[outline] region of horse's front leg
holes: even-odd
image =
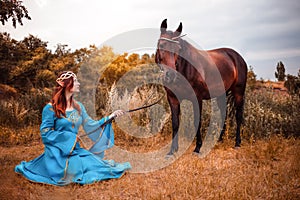
[[[194,125],[197,131],[196,134],[196,146],[194,150],[195,153],[199,153],[200,151],[200,149],[202,145],[202,136],[200,131],[201,129],[201,122],[202,106],[202,100],[201,100],[197,102],[199,104],[197,105],[195,104],[193,104],[194,110]],[[199,107],[199,108],[197,107],[200,106]],[[197,108],[199,109],[195,109]]]
[[[180,102],[176,99],[172,98],[174,99],[169,99],[169,103],[171,108],[172,118],[172,142],[170,152],[166,155],[170,156],[174,154],[174,153],[178,151],[178,134],[179,124],[180,106]]]

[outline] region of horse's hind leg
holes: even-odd
[[[235,116],[236,118],[237,127],[236,132],[236,136],[235,147],[240,147],[241,143],[240,129],[243,122],[243,118],[244,104],[244,90],[240,90],[242,91],[235,91],[234,97],[236,112]],[[240,89],[239,87],[238,90]]]
[[[223,124],[223,128],[222,129],[219,137],[219,141],[223,141],[223,135],[225,134],[226,128],[226,123],[227,113],[227,109],[226,94],[223,95],[217,98],[217,103],[220,110],[221,116],[221,123]]]
[[[196,146],[194,150],[195,153],[199,153],[200,151],[200,149],[202,145],[202,136],[200,131],[201,129],[201,121],[202,115],[201,117],[202,111],[202,100],[198,100],[198,102],[194,102],[193,104],[194,110],[194,125],[197,130],[196,133]],[[199,106],[199,107],[198,109],[197,110],[197,106]],[[199,112],[197,113],[198,110],[199,109]],[[198,115],[199,113],[199,117]]]

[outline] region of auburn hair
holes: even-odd
[[[54,89],[51,101],[56,117],[61,118],[62,116],[66,117],[67,100],[65,95],[66,91],[70,91],[73,87],[74,83],[73,77],[70,77],[70,78],[63,80],[63,86],[57,83],[56,87]],[[73,99],[73,97],[72,95],[69,101],[71,101],[69,103],[80,113],[81,113],[81,109],[79,104]],[[59,77],[65,72],[61,72],[58,77]]]

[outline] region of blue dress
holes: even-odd
[[[105,117],[98,121],[91,119],[88,115],[83,105],[79,101],[78,103],[81,108],[81,114],[75,109],[71,111],[66,111],[66,117],[58,118],[55,115],[52,105],[48,104],[43,108],[42,117],[42,122],[40,127],[41,137],[44,144],[44,153],[38,157],[28,162],[23,161],[15,167],[15,172],[21,174],[31,181],[62,186],[70,183],[89,184],[99,181],[108,179],[121,177],[125,171],[131,169],[131,166],[128,162],[124,163],[117,163],[112,160],[103,160],[104,151],[114,145],[114,134],[111,123],[107,124],[102,131],[100,127],[109,117]],[[88,150],[82,148],[78,142],[78,136],[77,136],[80,125],[82,125],[89,138],[93,141],[93,146]]]

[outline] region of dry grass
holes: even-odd
[[[179,150],[184,152],[179,158],[175,159],[162,169],[146,173],[133,173],[134,170],[125,174],[122,178],[104,181],[90,185],[82,186],[73,184],[65,187],[60,187],[29,182],[14,172],[14,167],[23,160],[28,161],[35,158],[43,152],[43,145],[40,139],[38,125],[14,128],[18,123],[27,121],[21,114],[26,107],[23,103],[18,107],[17,101],[13,102],[13,108],[25,108],[23,109],[14,109],[12,113],[9,105],[2,102],[1,120],[11,121],[11,126],[0,126],[0,199],[135,199],[300,199],[300,171],[299,106],[300,99],[287,95],[283,95],[267,88],[247,92],[245,107],[245,124],[242,130],[242,148],[233,150],[234,140],[235,124],[228,123],[224,142],[216,145],[208,155],[202,158],[193,154],[194,142],[185,152],[181,145]],[[121,120],[128,126],[131,134],[125,133],[121,122],[114,124],[116,146],[120,147],[134,153],[144,153],[162,149],[164,145],[169,143],[171,139],[171,127],[170,116],[156,118],[152,116],[162,116],[160,109],[164,108],[168,114],[168,109],[164,107],[166,101],[161,101],[159,109],[146,110],[134,113],[129,121]],[[209,122],[209,107],[205,102],[204,107],[202,128],[205,132]],[[184,123],[183,129],[193,133],[189,126],[192,122],[189,115],[182,114]],[[27,100],[23,102],[43,102],[46,95],[40,95],[36,98],[32,96],[33,101]],[[143,105],[143,101],[133,100],[132,107]],[[108,152],[108,158],[114,158],[117,162],[119,157],[112,157],[115,148]],[[136,123],[141,129],[132,130],[130,123]],[[148,137],[140,138],[136,136],[141,132],[146,132]],[[40,113],[37,108],[27,112]],[[31,120],[36,119],[35,115],[27,115]],[[131,159],[126,159],[134,165],[138,164]],[[147,161],[140,164],[147,167]],[[151,127],[158,127],[152,131]],[[187,103],[186,107],[190,107]]]
[[[192,153],[193,145],[183,155],[170,165],[162,169],[149,173],[126,173],[122,178],[104,181],[90,185],[82,186],[73,184],[65,187],[60,187],[29,182],[29,181],[13,172],[14,166],[23,160],[29,160],[34,158],[43,152],[43,146],[41,142],[36,143],[31,143],[25,146],[0,147],[0,158],[1,162],[0,173],[0,199],[118,199],[300,199],[300,161],[299,157],[300,145],[300,139],[285,139],[279,136],[273,136],[268,140],[258,140],[254,143],[244,142],[242,147],[238,149],[232,149],[233,141],[226,139],[223,144],[219,144],[204,158],[200,158]]]

